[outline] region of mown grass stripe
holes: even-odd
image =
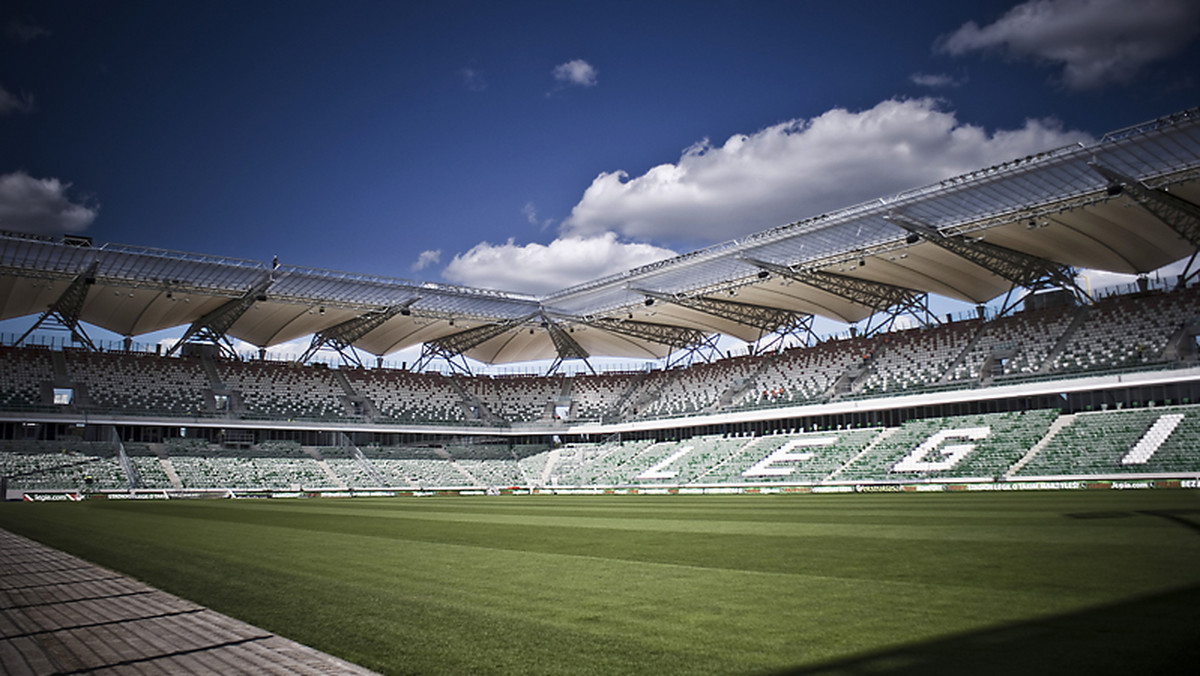
[[[403,499],[372,501],[239,501],[151,504],[0,505],[0,524],[263,627],[386,673],[759,673],[926,646],[954,653],[946,638],[1061,617],[1086,617],[1105,604],[1133,602],[1165,590],[1200,587],[1200,537],[1189,527],[1198,496],[1177,490],[1155,494],[869,496],[558,498]],[[1173,612],[1183,622],[1196,614],[1158,598],[1148,627]],[[770,526],[759,533],[730,533],[728,525]],[[821,519],[820,528],[800,534],[805,518]],[[965,522],[981,532],[974,539],[959,538]],[[893,537],[876,537],[879,528],[894,529]],[[1069,515],[1107,514],[1091,520]]]

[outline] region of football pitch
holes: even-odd
[[[70,503],[0,505],[0,525],[300,642],[387,674],[656,674],[1193,673],[1200,658],[1200,490],[1078,491],[1080,492],[696,496],[530,496]]]

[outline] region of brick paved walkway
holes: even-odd
[[[0,673],[13,675],[86,674],[370,674],[375,673],[244,623],[15,534],[0,529]]]

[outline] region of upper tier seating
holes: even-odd
[[[839,340],[829,339],[815,346],[788,349],[772,357],[766,357],[769,361],[756,378],[754,386],[745,391],[734,403],[740,407],[774,406],[803,403],[823,398],[843,374],[852,367],[861,365],[870,358],[879,342],[873,338],[850,338]]]
[[[536,377],[530,376],[513,376],[497,378],[485,376],[476,376],[459,380],[465,390],[475,396],[493,413],[511,422],[530,422],[545,418],[548,410],[553,411],[553,405],[563,386],[563,376]]]
[[[1090,308],[1085,319],[1072,336],[1060,354],[1054,360],[1053,367],[1056,372],[1086,371],[1139,366],[1162,361],[1169,340],[1189,320],[1200,317],[1200,294],[1195,287],[1164,293],[1155,293],[1146,297],[1120,296],[1101,300]]]
[[[462,403],[462,397],[448,377],[437,373],[415,373],[401,370],[381,369],[352,369],[344,371],[354,390],[376,404],[383,421],[405,423],[460,422],[465,419]]]
[[[647,382],[647,390],[657,391],[657,397],[642,404],[639,409],[639,414],[644,417],[653,417],[696,414],[702,412],[715,403],[723,393],[746,382],[760,367],[761,357],[742,356],[719,360],[713,363],[695,363],[686,368],[652,372]]]
[[[120,413],[183,416],[195,416],[203,414],[208,407],[208,394],[210,383],[199,360],[190,358],[171,358],[142,353],[113,353],[67,350],[65,354],[69,377],[86,388],[92,409]]]
[[[617,373],[602,373],[594,375],[578,375],[572,378],[571,388],[571,397],[574,404],[573,418],[583,420],[594,420],[606,415],[616,415],[614,409],[623,395],[643,379],[648,376],[648,372],[621,372]]]
[[[1011,316],[997,318],[985,324],[983,331],[961,361],[954,368],[948,378],[952,381],[979,381],[983,375],[983,368],[989,357],[993,357],[999,362],[996,375],[1006,376],[1021,375],[1030,375],[1038,372],[1056,343],[1068,326],[1077,310],[1070,308],[1052,308],[1033,311],[1024,311]]]
[[[938,384],[950,364],[954,362],[967,346],[980,326],[980,320],[967,320],[935,327],[912,329],[887,334],[882,337],[878,356],[872,366],[872,372],[865,380],[863,391],[869,393],[891,393],[911,389],[927,387]]]
[[[26,408],[43,404],[41,392],[42,383],[52,381],[53,377],[53,369],[50,352],[42,347],[19,348],[0,346],[0,407],[11,409]]]
[[[254,361],[242,362],[218,360],[217,365],[222,382],[228,387],[241,393],[246,417],[273,419],[327,419],[346,416],[346,408],[343,402],[346,392],[328,369],[322,367],[304,366],[289,362],[281,363]]]

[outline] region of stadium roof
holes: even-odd
[[[179,326],[225,334],[264,348],[313,334],[325,345],[349,345],[379,356],[422,343],[488,363],[596,356],[661,358],[714,332],[752,341],[810,314],[853,323],[925,293],[982,304],[1016,287],[1060,284],[1070,279],[1069,268],[1089,268],[1121,273],[1146,273],[1196,253],[1200,240],[1200,108],[1108,134],[1094,144],[1063,147],[762,232],[536,298],[520,294],[112,244],[94,247],[84,239],[0,235],[0,320],[54,312],[130,337]]]

